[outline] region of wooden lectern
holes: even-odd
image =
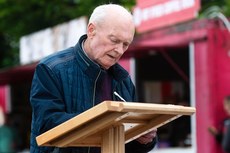
[[[102,153],[125,153],[125,143],[133,140],[142,135],[147,133],[155,128],[158,128],[167,123],[183,115],[191,115],[195,112],[195,108],[176,105],[155,104],[151,103],[139,103],[129,102],[109,101],[105,101],[67,121],[40,135],[36,138],[38,146],[54,146],[58,147],[79,146],[97,146],[101,147]]]

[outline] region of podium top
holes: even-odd
[[[36,137],[37,142],[39,146],[55,146],[59,147],[76,146],[101,146],[101,138],[104,131],[109,128],[114,126],[123,124],[125,127],[125,141],[126,143],[150,131],[155,128],[158,128],[170,122],[183,115],[191,115],[195,112],[195,108],[191,107],[177,105],[165,104],[141,103],[128,102],[112,101],[103,101],[103,102],[80,114]]]

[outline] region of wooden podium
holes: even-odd
[[[58,147],[79,146],[94,146],[101,147],[102,153],[124,153],[126,143],[135,139],[142,135],[147,133],[153,129],[158,128],[167,123],[183,115],[191,115],[195,112],[195,108],[176,105],[155,104],[149,103],[119,102],[121,101],[105,101],[63,123],[36,137],[37,143],[40,146],[54,146]]]

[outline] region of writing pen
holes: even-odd
[[[124,102],[127,102],[123,99],[125,98],[123,98],[115,91],[113,92],[115,96],[116,96]]]

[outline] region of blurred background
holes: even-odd
[[[223,98],[230,93],[230,26],[229,22],[230,10],[230,0],[224,0],[104,0],[54,0],[50,1],[38,0],[0,0],[0,121],[0,153],[29,152],[29,148],[31,113],[29,98],[31,82],[35,67],[41,58],[55,52],[74,45],[80,36],[85,33],[89,15],[96,6],[105,3],[114,3],[123,5],[134,14],[136,25],[136,34],[133,43],[120,61],[121,65],[129,72],[137,88],[140,103],[141,102],[182,105],[196,107],[197,111],[193,116],[183,116],[158,129],[159,139],[158,146],[151,152],[162,153],[223,153],[221,147],[215,139],[208,131],[208,126],[215,126],[221,129],[221,122],[227,115],[223,110]]]

